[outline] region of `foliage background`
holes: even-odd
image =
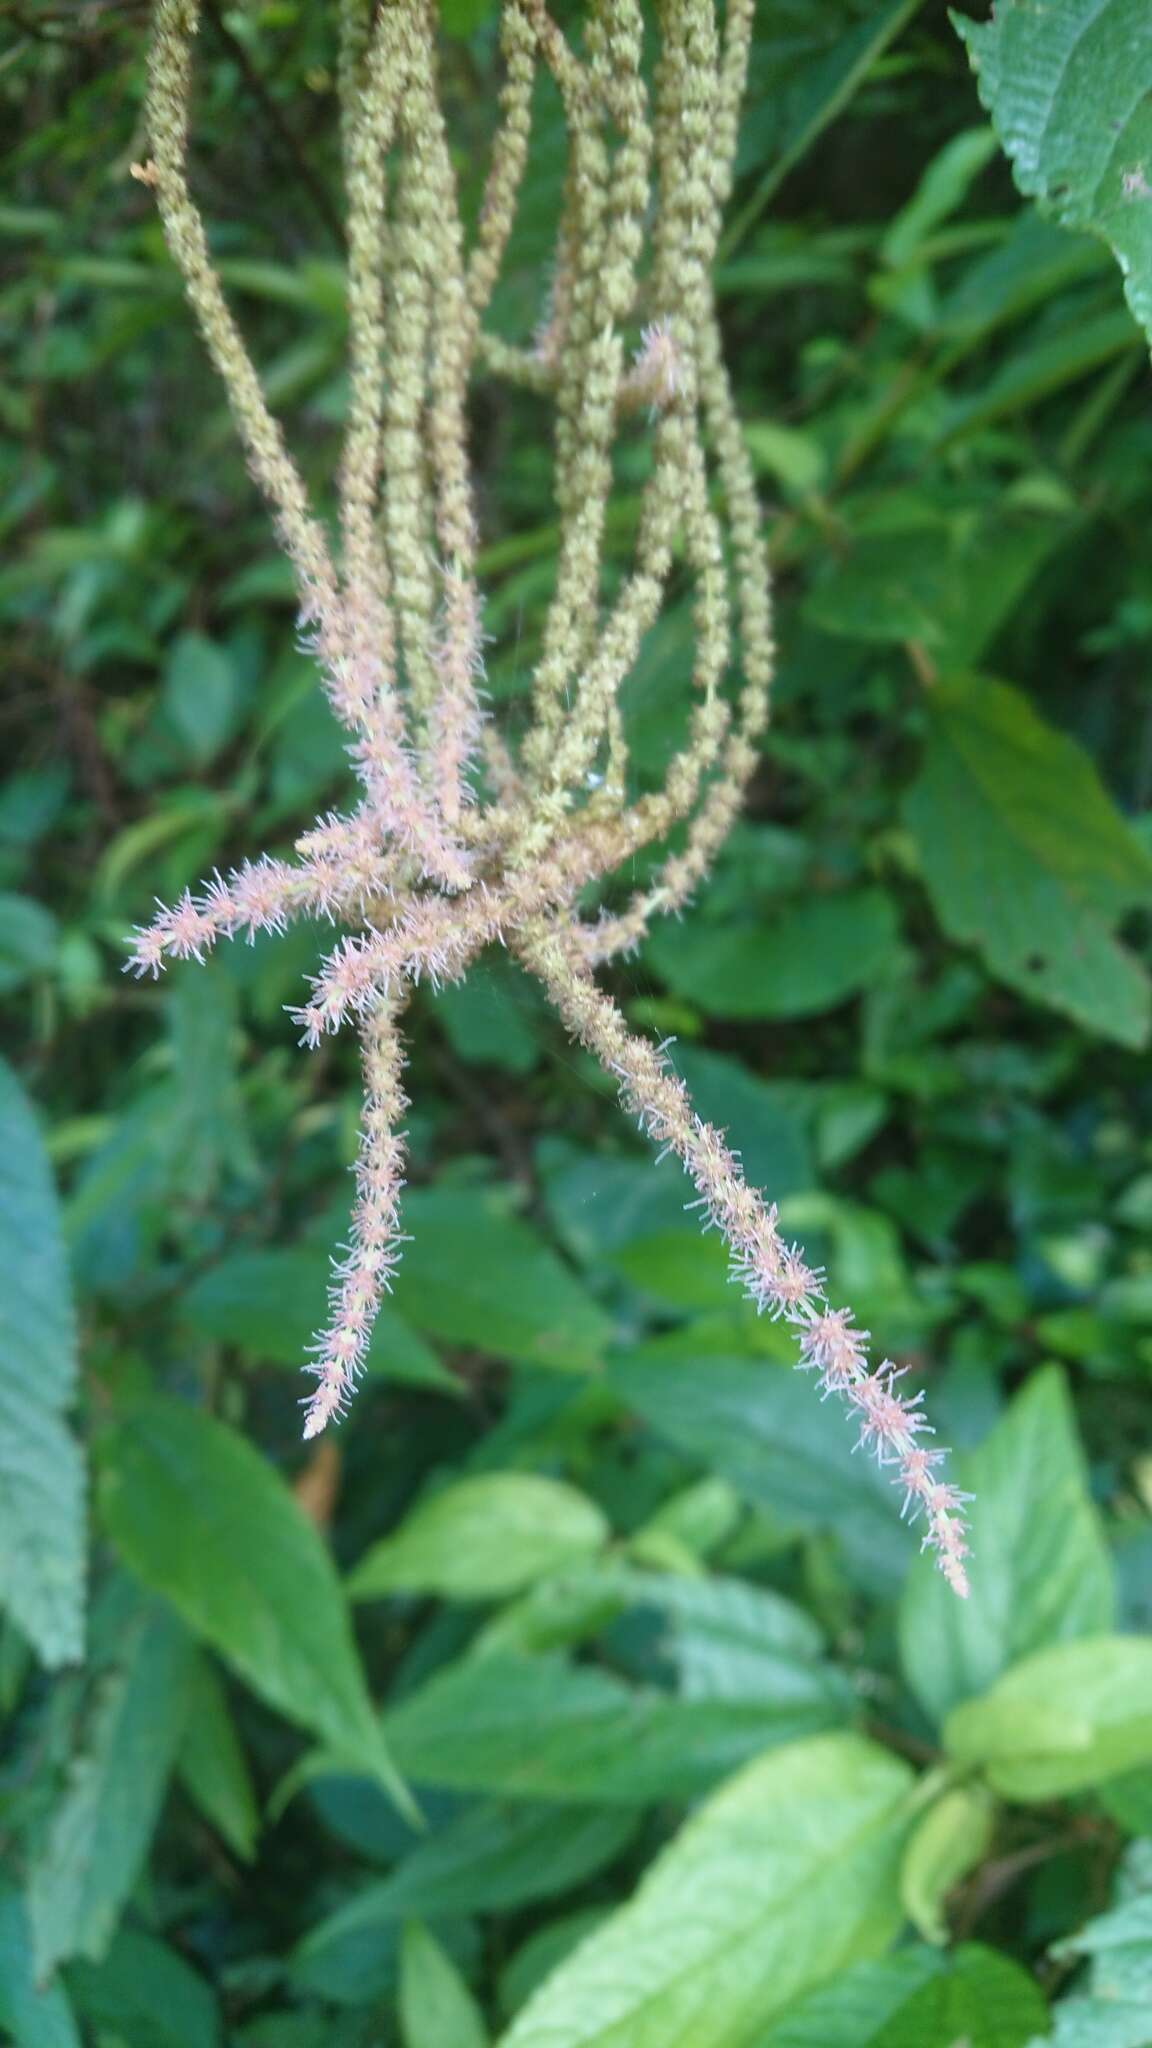
[[[313,937],[241,947],[141,988],[120,974],[126,926],[235,853],[291,837],[343,790],[341,741],[295,642],[290,596],[139,185],[142,10],[9,8],[0,82],[5,135],[0,607],[6,652],[0,797],[0,975],[9,1062],[0,1087],[0,1710],[3,1714],[0,2024],[22,2048],[357,2044],[767,2048],[1152,2043],[1152,1534],[1148,908],[1152,869],[1148,353],[1107,248],[1042,216],[1015,190],[942,7],[765,0],[720,287],[726,336],[779,571],[781,671],[752,810],[690,915],[614,976],[631,1021],[666,1035],[698,1099],[886,1350],[908,1357],[975,1490],[973,1600],[961,1610],[916,1556],[916,1538],[685,1218],[677,1170],[653,1164],[508,963],[417,1005],[410,1024],[413,1242],[348,1425],[304,1456],[292,1372],[322,1311],[327,1246],[346,1199],[357,1081],[342,1043],[303,1057],[285,1023]],[[329,477],[344,394],[332,55],[327,9],[257,0],[205,16],[197,171],[224,272],[315,482]],[[549,455],[534,401],[488,386],[475,399],[494,695],[523,688],[550,573]],[[465,204],[476,205],[497,71],[486,0],[443,0],[445,75]],[[525,209],[494,323],[517,340],[532,330],[563,164],[558,112],[542,91]],[[674,604],[630,686],[641,762],[658,770],[690,622]],[[392,1764],[418,1793],[422,1827],[396,1810]],[[621,475],[617,540],[625,554],[635,480]]]

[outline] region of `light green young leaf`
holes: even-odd
[[[44,1989],[37,1984],[33,1960],[31,1933],[26,1901],[14,1887],[0,1891],[0,2032],[18,2048],[81,2048],[81,2041],[66,1991],[58,1982]]]
[[[465,1601],[503,1598],[602,1547],[611,1532],[600,1510],[575,1488],[553,1479],[522,1473],[488,1473],[461,1480],[421,1502],[392,1535],[371,1547],[353,1572],[348,1589],[353,1600],[373,1599],[394,1591],[434,1593],[448,1599]]]
[[[1152,1638],[1112,1635],[1059,1644],[1040,1651],[1011,1667],[985,1695],[955,1707],[944,1725],[945,1748],[958,1762],[982,1766],[989,1785],[1006,1798],[1025,1803],[1062,1797],[1095,1786],[1120,1773],[1152,1760]]]
[[[394,1299],[398,1313],[428,1335],[520,1363],[565,1371],[586,1372],[599,1366],[611,1329],[606,1317],[569,1271],[527,1223],[498,1209],[489,1192],[442,1189],[406,1194],[404,1206],[405,1229],[412,1234],[396,1276]]]
[[[1103,1530],[1089,1493],[1085,1465],[1065,1378],[1058,1368],[1049,1368],[1031,1377],[981,1448],[957,1463],[957,1481],[975,1495],[969,1510],[973,1555],[978,1561],[967,1602],[956,1601],[926,1557],[916,1560],[906,1584],[899,1617],[904,1670],[926,1711],[938,1720],[962,1699],[984,1691],[1005,1668],[1044,1645],[1111,1630],[1115,1617],[1113,1570]]]
[[[0,1598],[45,1664],[54,1669],[81,1655],[85,1580],[84,1476],[80,1449],[62,1419],[76,1388],[76,1336],[70,1283],[52,1174],[32,1109],[13,1072],[0,1060],[0,1407]]]
[[[148,1851],[187,1712],[191,1645],[174,1616],[157,1602],[126,1599],[108,1672],[100,1672],[90,1723],[66,1787],[34,1857],[29,1884],[29,1900],[37,1978],[47,1978],[60,1962],[79,1955],[99,1960],[107,1948]]]
[[[1052,210],[1064,225],[1088,230],[1110,244],[1123,272],[1128,303],[1147,334],[1152,334],[1152,18],[1140,0],[1051,0],[1039,11],[1025,0],[1000,0],[990,20],[980,24],[954,13],[952,20],[967,47],[983,105],[990,114],[1021,191]]]
[[[399,2014],[404,2048],[488,2048],[489,2037],[477,2005],[454,1963],[420,1921],[413,1921],[404,1930],[400,1950]]]
[[[384,1726],[398,1766],[416,1782],[562,1803],[640,1805],[662,1798],[692,1798],[769,1745],[839,1725],[852,1714],[852,1696],[837,1672],[825,1665],[780,1654],[771,1680],[740,1696],[680,1698],[656,1690],[632,1688],[604,1670],[570,1666],[552,1656],[527,1657],[493,1651],[449,1665],[388,1714]]]
[[[259,1828],[259,1811],[247,1764],[221,1682],[206,1656],[196,1656],[190,1673],[188,1714],[176,1762],[177,1774],[188,1796],[238,1856],[248,1861],[252,1857]]]
[[[970,677],[939,685],[928,694],[931,729],[923,770],[906,801],[905,813],[940,920],[952,938],[979,948],[992,972],[1023,992],[1064,1012],[1086,1028],[1135,1048],[1147,1042],[1152,1008],[1148,976],[1112,934],[1118,919],[1133,907],[1152,901],[1152,858],[1112,804],[1088,756],[1077,744],[1044,723],[1020,693],[996,682]]]
[[[286,1717],[315,1732],[353,1767],[375,1776],[397,1797],[402,1797],[371,1705],[353,1638],[344,1595],[327,1550],[280,1476],[241,1436],[213,1418],[159,1397],[135,1406],[108,1432],[101,1445],[100,1502],[104,1525],[123,1558],[144,1581],[162,1594],[258,1695]]]
[[[910,1773],[904,1764],[865,1739],[842,1733],[794,1745],[753,1762],[711,1797],[649,1870],[635,1898],[581,1945],[544,1983],[503,2038],[502,2048],[663,2048],[673,2041],[692,2042],[692,2048],[737,2048],[803,1991],[855,1960],[882,1950],[899,1926],[898,1861],[909,1823]]]
[[[942,1945],[948,1941],[948,1929],[942,1911],[949,1892],[984,1858],[992,1837],[996,1806],[983,1785],[975,1784],[954,1787],[937,1800],[921,1818],[907,1846],[901,1868],[901,1896],[909,1919],[926,1941]]]

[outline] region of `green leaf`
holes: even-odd
[[[174,1616],[157,1603],[134,1598],[125,1601],[108,1670],[101,1673],[88,1730],[62,1796],[34,1858],[30,1878],[29,1899],[37,1977],[48,1977],[60,1962],[78,1955],[98,1959],[105,1953],[148,1851],[187,1712],[190,1644]]]
[[[500,2048],[660,2048],[674,2041],[692,2042],[692,2048],[736,2048],[805,1989],[853,1961],[884,1948],[900,1924],[896,1868],[908,1821],[909,1771],[897,1759],[860,1737],[841,1733],[795,1745],[756,1760],[712,1796],[650,1868],[635,1898],[587,1940],[546,1980],[505,2036]]]
[[[1110,1631],[1115,1619],[1113,1570],[1102,1527],[1088,1491],[1086,1470],[1065,1377],[1051,1367],[1031,1377],[980,1450],[957,1462],[958,1481],[974,1495],[969,1514],[975,1564],[968,1601],[956,1601],[926,1558],[916,1560],[905,1587],[900,1616],[901,1653],[905,1672],[925,1710],[938,1721],[962,1699],[984,1691],[1011,1663],[1048,1644]]]
[[[54,1669],[81,1656],[85,1576],[84,1476],[80,1450],[62,1418],[76,1391],[76,1337],[70,1283],[53,1179],[32,1108],[10,1068],[0,1060],[0,1350],[0,1598],[46,1665]]]
[[[502,1211],[488,1192],[445,1190],[419,1190],[405,1197],[404,1222],[412,1237],[396,1276],[394,1299],[400,1314],[431,1336],[451,1344],[473,1346],[490,1355],[529,1365],[583,1373],[599,1366],[611,1329],[606,1317],[569,1271],[527,1223]]]
[[[404,2048],[487,2048],[489,2038],[480,2013],[460,1973],[442,1947],[420,1922],[411,1922],[404,1930],[400,1951],[399,2014]]]
[[[521,1473],[488,1473],[460,1481],[420,1503],[395,1533],[372,1547],[356,1567],[348,1586],[352,1599],[370,1599],[395,1591],[434,1593],[448,1599],[468,1601],[505,1597],[603,1546],[610,1533],[601,1511],[576,1489],[552,1479]]]
[[[942,1946],[949,1937],[942,1909],[952,1888],[984,1859],[994,1830],[995,1804],[985,1789],[977,1784],[956,1787],[945,1792],[920,1820],[908,1844],[901,1867],[901,1896],[909,1918],[925,1940]]]
[[[69,1978],[81,2016],[102,2035],[131,2043],[131,2048],[218,2048],[222,2038],[219,2012],[207,1983],[175,1950],[148,1935],[126,1929],[119,1934],[102,1963],[76,1965]]]
[[[232,734],[238,711],[238,695],[232,661],[224,648],[200,632],[188,632],[179,636],[169,652],[163,680],[162,703],[195,768],[207,766]]]
[[[1152,1638],[1102,1636],[1048,1647],[1012,1666],[985,1695],[954,1708],[944,1727],[947,1753],[962,1763],[982,1766],[990,1786],[1006,1798],[1026,1803],[1062,1797],[1088,1788],[1152,1760]]]
[[[617,1858],[635,1834],[636,1820],[631,1813],[606,1807],[558,1809],[555,1805],[477,1804],[413,1850],[386,1879],[365,1886],[309,1932],[294,1954],[293,1974],[300,1983],[317,1983],[317,1972],[358,1974],[358,1952],[381,1941],[383,1931],[411,1913],[433,1918],[472,1913],[490,1915],[507,1912],[570,1891]]]
[[[58,926],[52,914],[35,899],[5,891],[0,893],[0,994],[7,993],[24,982],[48,971],[56,958],[58,943]]]
[[[303,1246],[282,1250],[239,1252],[224,1258],[181,1293],[179,1314],[194,1329],[250,1352],[257,1360],[300,1368],[307,1357],[308,1347],[324,1319],[332,1265],[321,1247]],[[366,1371],[384,1378],[456,1393],[460,1385],[441,1365],[432,1349],[384,1302],[378,1314],[365,1362]]]
[[[1152,2036],[1149,2019],[1152,1985],[1152,1842],[1132,1843],[1120,1868],[1113,1909],[1089,1921],[1072,1937],[1055,1945],[1054,1953],[1061,1961],[1089,1959],[1087,1982],[1081,1976],[1073,1992],[1060,2000],[1053,2012],[1052,2048],[1146,2048]]]
[[[765,210],[782,181],[808,151],[826,127],[844,109],[887,47],[917,10],[920,0],[886,0],[886,4],[870,7],[867,17],[842,29],[828,49],[803,50],[803,61],[796,66],[793,48],[796,34],[785,29],[777,41],[768,40],[763,52],[778,76],[781,54],[795,66],[786,91],[772,101],[767,93],[758,92],[754,73],[749,100],[757,122],[751,133],[758,158],[768,156],[768,165],[749,199],[727,230],[723,244],[725,254],[741,241]],[[767,127],[767,147],[757,131]]]
[[[81,2041],[66,1991],[58,1982],[45,1989],[38,1985],[33,1963],[31,1933],[26,1902],[17,1890],[6,1888],[0,1893],[0,2031],[11,2038],[15,2048],[81,2048]]]
[[[698,1331],[689,1330],[674,1338],[641,1345],[611,1361],[610,1382],[619,1397],[688,1458],[724,1476],[748,1499],[801,1526],[837,1529],[854,1572],[868,1585],[895,1589],[909,1564],[915,1541],[900,1522],[898,1497],[874,1463],[854,1455],[851,1425],[815,1398],[810,1380],[761,1356],[714,1352]]]
[[[1077,744],[1043,723],[1023,696],[998,682],[965,677],[929,692],[930,738],[921,776],[906,799],[905,813],[940,920],[952,938],[978,947],[993,973],[1038,1001],[1049,1003],[1088,1029],[1136,1048],[1147,1042],[1152,1014],[1148,976],[1112,934],[1123,913],[1152,899],[1152,858],[1113,806],[1089,758]]]
[[[354,1766],[376,1777],[397,1797],[402,1796],[377,1725],[352,1635],[345,1599],[331,1560],[317,1532],[280,1476],[245,1440],[214,1418],[158,1397],[129,1410],[102,1440],[99,1479],[103,1523],[123,1558],[145,1583],[164,1595],[185,1619],[266,1703],[318,1736]]]
[[[1011,162],[1018,189],[1052,210],[1063,225],[1086,229],[1110,244],[1123,272],[1127,301],[1146,333],[1152,335],[1152,178],[1152,21],[1140,0],[1050,0],[1040,13],[1025,0],[1000,0],[991,19],[981,25],[953,13],[952,20],[968,49],[981,97]]]
[[[915,1947],[883,1960],[858,1964],[806,1998],[754,2043],[754,2048],[961,2048],[1024,2048],[1049,2021],[1044,2001],[1030,1975],[1007,1957],[979,1944],[963,1944],[947,1954]]]
[[[740,1696],[686,1698],[628,1686],[605,1670],[571,1666],[554,1657],[528,1657],[494,1651],[449,1665],[387,1715],[384,1728],[400,1769],[419,1783],[562,1803],[636,1805],[663,1798],[692,1798],[763,1748],[842,1723],[851,1714],[851,1695],[840,1676],[826,1665],[780,1654],[771,1690],[765,1683]]]
[[[713,925],[697,917],[680,926],[659,925],[648,940],[647,955],[670,988],[693,1001],[709,1016],[738,1019],[804,1017],[832,1009],[874,981],[892,956],[897,942],[897,923],[891,900],[882,890],[872,888],[841,891],[788,907],[761,919],[729,919]]]
[[[188,1715],[176,1763],[178,1776],[188,1796],[238,1856],[248,1861],[252,1857],[259,1828],[259,1812],[246,1761],[220,1680],[206,1657],[196,1657],[190,1674]]]

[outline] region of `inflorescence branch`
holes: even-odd
[[[631,1032],[592,970],[640,943],[653,917],[688,904],[742,808],[768,714],[774,652],[769,566],[754,482],[723,359],[711,278],[732,172],[751,30],[752,0],[728,0],[721,34],[711,0],[657,0],[655,64],[647,67],[640,0],[592,0],[577,50],[537,0],[501,0],[500,41],[505,76],[478,223],[467,247],[439,90],[433,0],[340,0],[339,88],[346,203],[349,390],[334,540],[312,505],[222,289],[187,173],[196,0],[156,0],[147,107],[154,189],[169,246],[297,583],[302,630],[348,744],[358,800],[301,835],[292,861],[261,856],[185,895],[134,935],[131,964],[140,975],[311,915],[343,928],[293,1015],[307,1045],[351,1024],[362,1043],[364,1104],[349,1247],[333,1274],[328,1327],[317,1336],[304,1433],[312,1437],[347,1406],[398,1251],[403,1162],[400,1018],[413,984],[457,980],[488,945],[508,946],[541,982],[570,1034],[604,1065],[647,1138],[685,1167],[702,1221],[725,1239],[733,1276],[759,1308],[795,1330],[799,1365],[848,1406],[863,1445],[890,1471],[952,1588],[966,1593],[964,1495],[946,1481],[921,1403],[889,1360],[870,1367],[866,1339],[789,1242],[719,1131],[701,1121],[661,1049]],[[524,730],[499,729],[483,687],[485,634],[467,414],[475,376],[498,376],[550,405],[559,542]],[[569,159],[546,305],[534,336],[514,343],[482,325],[514,227],[540,73],[550,73],[566,114]],[[694,635],[687,727],[658,787],[637,786],[621,692],[672,588],[690,586]],[[648,451],[631,564],[606,602],[604,566],[617,445]],[[594,905],[637,854],[678,830],[675,848],[632,899]]]

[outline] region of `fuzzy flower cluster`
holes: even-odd
[[[869,1367],[865,1333],[835,1307],[719,1133],[699,1119],[661,1049],[632,1034],[592,970],[638,944],[653,918],[688,903],[739,813],[757,759],[774,665],[770,579],[756,491],[723,360],[711,276],[734,161],[753,0],[728,0],[721,35],[711,0],[659,0],[659,49],[649,78],[641,0],[590,0],[577,49],[537,0],[503,0],[499,24],[504,77],[484,195],[470,247],[466,244],[439,92],[434,7],[426,0],[341,0],[338,74],[347,219],[348,401],[335,537],[314,510],[222,289],[186,170],[197,0],[156,0],[146,109],[151,155],[143,168],[190,302],[298,586],[302,632],[346,741],[357,793],[351,808],[316,821],[285,859],[260,856],[184,895],[133,936],[131,964],[140,975],[308,916],[340,928],[293,1016],[305,1045],[350,1028],[360,1040],[365,1097],[349,1243],[333,1269],[328,1326],[315,1339],[304,1434],[314,1436],[346,1407],[399,1252],[403,1175],[401,1018],[413,986],[459,979],[486,946],[507,946],[542,983],[569,1031],[606,1066],[650,1140],[682,1160],[704,1221],[725,1237],[736,1282],[797,1334],[799,1364],[851,1411],[861,1444],[889,1469],[951,1586],[965,1593],[963,1495],[946,1482],[921,1404],[891,1362]],[[485,695],[477,520],[468,445],[468,397],[476,374],[498,377],[550,404],[559,546],[524,719],[500,725]],[[484,319],[510,238],[528,153],[536,76],[549,71],[567,117],[568,174],[544,321],[524,346],[492,333]],[[620,694],[676,576],[691,583],[694,644],[688,724],[658,788],[637,786]],[[630,440],[648,452],[631,563],[604,597],[604,549],[617,445]],[[646,886],[629,896],[619,882],[644,847],[677,838]]]

